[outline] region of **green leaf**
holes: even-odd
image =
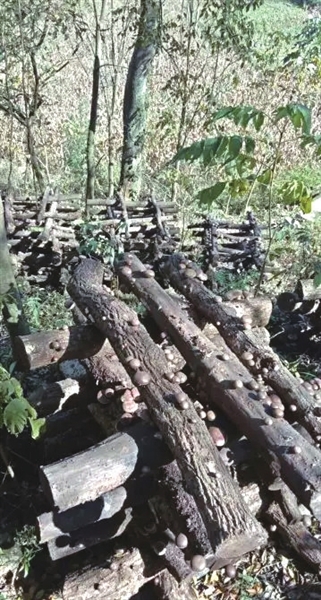
[[[206,166],[210,165],[213,161],[217,154],[219,148],[222,142],[222,138],[220,137],[216,137],[218,138],[207,138],[203,140],[203,154],[202,152],[203,164]]]
[[[179,161],[192,162],[198,160],[202,156],[204,144],[203,140],[191,144],[193,145],[183,148],[175,155],[171,162],[175,163]]]
[[[300,201],[300,206],[302,211],[306,214],[311,213],[312,207],[312,198],[310,197],[302,197]]]
[[[264,114],[262,111],[258,111],[253,120],[254,126],[256,130],[256,131],[260,131],[261,128],[264,122]]]
[[[229,154],[228,156],[229,160],[232,160],[236,158],[239,154],[242,147],[242,137],[236,135],[230,137],[228,150]]]
[[[255,140],[251,137],[246,136],[245,139],[245,151],[249,154],[253,154],[253,153],[255,149]]]
[[[6,407],[3,412],[3,420],[4,424],[10,433],[14,435],[17,435],[22,432],[27,423],[27,413],[24,402],[17,398],[13,398]]]
[[[230,118],[235,110],[235,107],[228,106],[230,107],[224,107],[218,110],[213,116],[212,121],[215,122],[223,118]]]
[[[257,177],[258,184],[259,183],[263,185],[269,185],[271,181],[272,177],[272,171],[271,169],[267,169]]]
[[[209,206],[215,200],[221,195],[225,188],[227,184],[227,182],[222,181],[224,182],[218,182],[213,186],[204,189],[200,191],[197,195],[198,201],[199,199],[200,204],[205,204]]]
[[[283,107],[279,107],[274,113],[275,117],[275,122],[277,122],[281,119],[285,118],[289,118],[296,130],[297,129],[301,129],[303,134],[308,135],[310,134],[311,126],[311,110],[304,105],[298,104],[289,104]]]
[[[31,435],[32,439],[37,439],[39,436],[43,427],[45,426],[46,420],[43,418],[34,419],[32,418],[28,418],[31,428]]]
[[[317,273],[314,277],[313,282],[314,287],[317,288],[317,287],[321,286],[321,273]]]

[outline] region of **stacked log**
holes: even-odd
[[[223,221],[219,221],[211,216],[204,216],[203,220],[189,226],[189,229],[193,231],[194,236],[201,238],[203,250],[203,258],[202,262],[205,267],[223,265],[228,265],[232,263],[234,268],[239,272],[250,267],[254,266],[260,269],[263,263],[264,257],[261,240],[261,229],[252,213],[248,211],[247,220],[243,223],[239,224]]]
[[[266,534],[255,517],[257,513],[315,570],[319,571],[321,548],[303,520],[298,504],[304,504],[314,518],[321,518],[321,454],[316,444],[321,436],[318,398],[289,373],[269,346],[269,336],[264,328],[272,311],[269,299],[234,293],[223,300],[204,287],[206,276],[196,265],[180,254],[159,261],[158,270],[193,307],[181,310],[181,296],[166,293],[155,280],[154,272],[128,253],[116,268],[121,280],[146,307],[163,333],[158,344],[153,341],[133,310],[119,300],[103,286],[103,264],[87,259],[81,261],[69,283],[68,290],[82,315],[82,326],[19,338],[20,361],[28,369],[55,362],[63,366],[65,360],[80,359],[97,384],[94,393],[85,397],[82,381],[60,382],[56,388],[36,400],[37,407],[47,398],[56,399],[55,414],[48,418],[48,434],[54,445],[64,445],[63,436],[79,418],[89,430],[94,419],[99,425],[101,434],[80,448],[72,438],[67,454],[50,460],[41,467],[41,478],[50,509],[38,518],[41,541],[47,544],[52,559],[56,560],[114,537],[133,540],[140,549],[148,533],[151,562],[155,564],[162,597],[167,597],[164,590],[171,589],[175,599],[192,575],[233,563],[244,554],[266,542]],[[262,482],[241,489],[233,476],[227,447],[215,414],[223,413],[248,440],[249,452],[260,456],[259,478]],[[65,582],[66,600],[77,596],[76,575],[82,576],[79,571]],[[242,440],[234,443],[234,451],[244,456]],[[79,407],[66,405],[70,397],[79,400]],[[142,575],[146,571],[141,562],[139,581],[148,582]],[[57,387],[61,390],[63,401],[57,398]],[[86,574],[94,579],[95,567]],[[175,575],[178,584],[170,577],[169,572]],[[146,523],[147,513],[152,521]]]

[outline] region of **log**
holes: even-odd
[[[122,535],[125,531],[132,519],[132,512],[130,508],[119,512],[110,519],[106,519],[79,529],[69,534],[62,535],[55,539],[48,542],[48,549],[50,556],[53,561],[59,560],[102,542],[113,539]]]
[[[79,409],[74,409],[66,413],[66,422],[61,423],[59,418],[58,423],[51,423],[52,417],[46,418],[46,425],[49,421],[49,428],[51,432],[56,431],[54,435],[50,435],[45,433],[41,441],[43,449],[43,457],[41,462],[45,465],[55,463],[80,452],[86,451],[105,438],[101,430],[88,411],[79,411]],[[55,417],[64,416],[65,413],[61,412],[53,415]],[[56,430],[60,427],[59,431]]]
[[[189,582],[183,581],[179,583],[168,571],[169,570],[164,570],[155,577],[154,582],[154,590],[155,590],[157,599],[162,600],[197,600],[197,596],[195,590],[193,590]]]
[[[52,506],[64,510],[94,499],[108,491],[122,485],[134,470],[137,463],[138,447],[131,435],[118,433],[83,452],[49,465],[40,467],[40,476],[43,489]]]
[[[50,207],[49,211],[42,216],[45,218],[45,223],[43,231],[42,231],[38,237],[39,240],[43,241],[47,241],[50,239],[52,227],[53,227],[55,217],[58,205],[58,200],[53,200]]]
[[[162,560],[146,552],[142,555],[141,551],[136,548],[132,549],[126,549],[119,548],[114,555],[107,551],[103,552],[100,562],[94,567],[86,566],[68,575],[65,580],[63,587],[62,594],[64,600],[98,600],[131,600],[133,595],[138,593],[141,587],[163,570],[164,566]]]
[[[229,347],[242,361],[245,366],[255,374],[262,373],[264,379],[267,384],[272,387],[286,405],[296,407],[296,418],[315,438],[321,434],[321,419],[314,414],[316,403],[308,391],[303,388],[295,377],[283,364],[271,348],[262,343],[256,334],[243,329],[241,322],[227,314],[223,304],[216,302],[214,294],[195,278],[184,277],[184,272],[179,272],[179,265],[182,261],[182,255],[175,255],[162,264],[162,272],[168,277],[172,284],[186,296],[206,319],[215,325]],[[254,365],[250,365],[248,360],[244,358],[246,352],[253,354]],[[267,372],[261,373],[264,367]]]
[[[250,441],[263,451],[265,459],[273,462],[282,477],[292,490],[317,518],[321,517],[321,452],[311,445],[282,418],[273,419],[267,415],[268,406],[246,387],[252,384],[248,371],[238,359],[232,354],[221,336],[216,336],[215,345],[204,335],[194,323],[190,322],[154,279],[144,276],[145,268],[137,257],[130,256],[131,274],[128,274],[119,264],[118,271],[123,281],[130,286],[145,306],[149,309],[160,328],[167,331],[189,365],[203,384],[210,402],[222,409]],[[232,332],[234,333],[233,342],[240,330],[231,318],[226,318],[223,311],[219,311],[226,323],[230,319],[232,329],[228,330],[232,346]],[[225,327],[216,323],[219,331],[226,332]],[[271,369],[270,380],[275,370]]]
[[[321,555],[321,547],[320,543],[307,529],[301,521],[294,521],[288,522],[280,507],[276,502],[272,502],[270,506],[266,512],[266,516],[269,522],[277,526],[277,531],[291,547],[312,569],[320,573]]]
[[[79,395],[80,389],[80,385],[78,381],[74,379],[68,378],[61,381],[55,382],[51,384],[39,386],[35,391],[28,396],[29,403],[37,410],[37,412],[40,416],[44,416],[66,407],[66,405],[69,399]]]
[[[54,362],[75,359],[75,358],[82,359],[89,357],[97,353],[103,346],[105,339],[103,335],[94,327],[90,325],[82,326],[71,326],[67,328],[45,332],[34,333],[26,336],[19,336],[15,338],[15,342],[17,349],[17,357],[22,369],[27,370],[46,366]]]
[[[104,344],[101,348],[98,353],[87,358],[83,363],[88,371],[89,371],[98,385],[105,387],[108,385],[114,386],[118,385],[124,389],[129,389],[133,387],[133,384],[126,370],[119,360],[108,340],[105,340]]]
[[[175,398],[181,391],[179,385],[168,380],[169,371],[164,353],[160,349],[151,339],[144,327],[140,324],[134,311],[106,292],[101,284],[103,276],[103,266],[95,261],[86,258],[77,267],[68,285],[68,291],[82,312],[89,312],[95,324],[109,339],[120,359],[125,362],[127,371],[135,372],[126,360],[130,355],[140,360],[143,372],[147,372],[148,383],[140,388],[141,396],[149,408],[152,418],[159,428],[165,440],[177,461],[183,474],[186,487],[193,496],[204,521],[215,555],[214,566],[218,568],[264,543],[266,539],[266,534],[247,508],[240,497],[237,484],[232,479],[209,435],[205,425],[199,418],[191,402],[187,400],[188,410],[179,410]]]
[[[39,541],[41,544],[58,537],[76,530],[92,523],[111,518],[122,509],[127,496],[125,487],[121,486],[93,500],[71,508],[62,512],[52,512],[44,513],[37,517],[39,533]]]
[[[298,281],[294,292],[298,297],[300,301],[304,301],[319,300],[321,299],[321,285],[315,286],[313,279],[306,279]]]

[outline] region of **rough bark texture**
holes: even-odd
[[[87,525],[104,519],[108,519],[121,510],[126,498],[126,489],[121,486],[101,496],[92,501],[87,502],[63,512],[54,512],[44,513],[37,518],[41,544],[64,534],[69,533]]]
[[[132,512],[130,508],[119,512],[111,518],[99,521],[99,522],[77,529],[77,531],[62,535],[55,539],[48,542],[48,548],[51,559],[55,561],[78,552],[102,542],[118,537],[124,533],[132,518]]]
[[[314,415],[315,401],[309,392],[303,388],[293,374],[289,372],[269,346],[261,341],[255,332],[246,331],[239,320],[229,315],[225,309],[224,305],[215,301],[215,295],[203,285],[201,281],[186,276],[184,270],[180,271],[179,265],[182,261],[182,256],[175,255],[162,264],[162,272],[168,276],[173,286],[183,293],[194,305],[200,313],[215,325],[229,347],[254,374],[262,373],[262,367],[267,369],[264,379],[267,384],[271,386],[287,406],[297,406],[296,417],[314,437],[321,435],[321,418]],[[244,352],[252,352],[255,365],[250,366],[248,361],[243,358]]]
[[[321,514],[321,452],[308,442],[283,419],[273,419],[266,414],[269,409],[257,395],[246,388],[252,380],[248,371],[230,350],[220,335],[216,336],[215,345],[204,335],[194,323],[190,322],[154,279],[145,276],[145,268],[137,258],[133,256],[129,259],[132,275],[124,274],[120,266],[119,271],[122,277],[153,315],[159,326],[167,331],[185,359],[203,385],[210,402],[219,407],[254,444],[263,451],[266,460],[273,463],[275,469],[304,504],[319,518]],[[238,330],[235,325],[235,337]],[[236,385],[236,381],[241,383]]]
[[[128,69],[124,98],[123,109],[124,134],[120,184],[124,198],[134,198],[139,195],[141,180],[141,166],[144,143],[147,113],[147,81],[159,43],[161,10],[161,0],[141,0],[141,9],[138,36]]]
[[[206,527],[214,552],[214,563],[216,567],[223,565],[265,542],[267,535],[246,507],[240,496],[238,486],[232,479],[209,435],[205,425],[199,418],[190,400],[187,410],[180,410],[175,400],[175,395],[181,392],[180,387],[168,380],[169,371],[164,353],[153,342],[144,327],[138,324],[136,314],[127,306],[106,293],[102,285],[103,267],[95,261],[88,259],[81,262],[70,281],[68,287],[69,293],[83,312],[89,311],[94,323],[109,339],[120,359],[125,362],[129,355],[138,358],[141,362],[142,369],[149,374],[150,380],[148,384],[140,387],[141,396],[148,406],[152,417],[181,468],[188,491],[193,495]],[[134,376],[135,371],[126,362],[126,367]]]
[[[321,285],[315,286],[313,279],[306,279],[304,280],[299,280],[296,286],[295,292],[298,296],[301,301],[316,300],[321,299]]]
[[[197,600],[197,595],[196,591],[192,589],[190,582],[177,582],[175,578],[166,570],[164,570],[155,577],[154,582],[154,588],[156,593],[156,597],[160,600]]]
[[[110,438],[85,451],[53,464],[41,467],[42,484],[45,492],[53,505],[61,510],[65,510],[96,498],[106,492],[123,484],[134,470],[137,462],[138,447],[133,438],[126,434],[116,434]]]
[[[301,521],[294,521],[288,522],[279,505],[274,501],[270,506],[266,513],[266,516],[270,522],[277,526],[277,531],[299,556],[315,570],[320,571],[321,557],[321,545],[307,529]]]
[[[104,600],[130,600],[139,590],[143,585],[155,577],[163,568],[161,561],[151,557],[142,556],[141,552],[137,549],[125,550],[119,549],[115,556],[110,555],[106,552],[100,564],[93,568],[87,567],[76,571],[67,577],[63,586],[62,595],[64,600]]]
[[[87,173],[86,196],[86,200],[90,198],[94,198],[95,180],[95,140],[97,120],[100,76],[101,60],[101,46],[102,42],[101,33],[101,29],[105,26],[104,22],[107,6],[107,0],[101,0],[101,5],[100,16],[98,16],[96,2],[94,2],[95,24],[95,52],[93,70],[92,86],[91,107],[87,141],[87,153],[86,157],[87,161]]]
[[[36,409],[39,415],[44,416],[67,408],[67,403],[69,409],[74,407],[70,406],[72,398],[76,398],[76,405],[80,404],[79,399],[80,385],[78,381],[74,379],[68,378],[47,385],[39,386],[34,392],[29,395],[28,400]]]
[[[28,335],[18,336],[15,341],[19,362],[22,368],[27,370],[45,366],[58,361],[76,359],[83,359],[96,354],[103,346],[105,338],[95,327],[88,325],[83,326],[72,326],[68,328],[44,332],[35,333]]]
[[[16,285],[14,273],[8,247],[4,217],[3,203],[0,197],[0,283],[0,309],[2,310],[6,325],[7,328],[12,339],[17,335],[23,335],[29,333],[29,328],[26,320],[23,314],[21,298]],[[13,305],[19,312],[16,317],[16,322],[11,322],[10,305]]]

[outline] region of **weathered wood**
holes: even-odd
[[[55,539],[48,542],[48,549],[50,556],[53,561],[59,560],[102,542],[116,538],[123,534],[132,519],[132,513],[131,508],[119,512],[109,519],[106,519],[79,529],[68,534],[62,535]]]
[[[246,318],[251,319],[252,327],[264,327],[269,323],[272,311],[272,303],[270,299],[265,297],[255,297],[257,298],[233,300],[233,302],[225,301],[222,304],[222,308],[225,308],[226,314],[239,319]]]
[[[71,397],[78,396],[80,389],[80,385],[78,381],[74,379],[68,378],[61,381],[58,381],[51,384],[39,386],[35,391],[28,396],[28,399],[31,404],[37,411],[40,416],[47,415],[61,409],[66,406],[66,404]]]
[[[188,320],[182,312],[155,280],[144,276],[145,268],[136,257],[130,256],[131,275],[119,267],[119,273],[153,315],[159,326],[167,331],[191,368],[202,382],[208,396],[209,401],[222,409],[245,435],[258,447],[263,451],[266,460],[274,462],[282,477],[293,491],[297,494],[301,502],[307,505],[317,518],[321,517],[321,455],[319,450],[311,445],[282,418],[274,419],[268,415],[269,407],[254,393],[246,389],[251,380],[248,371],[230,350],[221,336],[216,336],[215,345],[199,330],[196,325]],[[232,319],[231,326],[235,339],[240,329]],[[216,323],[217,327],[223,333],[226,329]],[[221,312],[223,320],[227,321],[225,314]],[[275,369],[271,369],[270,380]]]
[[[247,368],[255,374],[261,373],[266,383],[272,387],[286,405],[296,407],[296,417],[314,437],[321,435],[321,419],[313,414],[316,404],[309,392],[303,388],[295,377],[282,363],[276,354],[267,345],[262,343],[255,333],[245,330],[239,320],[228,315],[223,304],[215,301],[215,295],[199,281],[185,276],[184,271],[180,272],[179,265],[183,258],[179,255],[175,255],[162,264],[162,272],[167,275],[173,285],[183,293],[194,305],[200,313],[215,325],[229,347],[240,359]],[[250,352],[253,356],[253,366],[246,358],[246,352]],[[262,372],[263,367],[266,371]]]
[[[115,435],[85,451],[58,462],[40,468],[41,482],[46,495],[53,505],[61,510],[65,510],[96,498],[106,492],[122,485],[134,470],[137,462],[138,449],[133,437],[124,433]]]
[[[91,374],[98,385],[105,387],[107,384],[113,386],[118,385],[125,389],[132,388],[133,384],[126,370],[119,360],[108,340],[106,340],[97,354],[91,356],[82,361],[86,368]]]
[[[45,332],[34,333],[26,336],[18,336],[15,341],[17,348],[19,363],[23,369],[27,370],[45,366],[58,361],[74,359],[74,358],[83,359],[91,356],[97,353],[103,346],[105,338],[94,326],[88,325],[82,326],[71,326],[67,328]]]
[[[65,459],[80,452],[86,451],[94,445],[106,438],[97,424],[88,411],[80,411],[79,408],[67,412],[66,422],[61,423],[61,430],[54,435],[49,435],[45,433],[41,440],[41,445],[43,449],[43,456],[41,461],[45,466]],[[63,415],[65,413],[59,412],[54,415],[54,417]],[[51,416],[46,421],[51,421]],[[55,425],[59,426],[59,422]]]
[[[52,512],[44,513],[37,517],[39,532],[39,539],[40,543],[45,543],[52,539],[74,531],[89,524],[110,518],[121,510],[127,497],[126,490],[122,485],[93,500],[71,508],[62,512]]]
[[[102,286],[103,268],[97,261],[87,259],[82,261],[76,269],[68,285],[68,291],[83,313],[90,312],[93,322],[109,339],[120,359],[126,363],[126,367],[132,374],[136,373],[126,360],[130,355],[140,360],[143,371],[148,373],[149,383],[140,387],[141,396],[148,406],[152,417],[181,468],[187,489],[194,497],[203,519],[215,554],[215,567],[221,566],[265,542],[266,534],[249,511],[240,497],[237,485],[232,479],[209,435],[205,425],[199,418],[191,402],[187,400],[188,410],[180,410],[175,399],[177,394],[181,393],[180,387],[168,379],[169,371],[165,355],[158,346],[154,344],[144,327],[140,325],[136,315],[131,309],[106,292]]]
[[[183,532],[187,537],[189,544],[195,554],[200,554],[204,556],[208,556],[212,555],[212,549],[205,526],[198,509],[194,497],[185,490],[182,474],[175,460],[160,469],[159,480],[160,491],[164,495],[166,502],[164,509],[166,513],[162,515],[170,529],[177,535]]]
[[[266,512],[266,516],[269,521],[277,526],[277,531],[294,550],[308,565],[318,572],[320,572],[321,556],[321,547],[320,543],[307,529],[301,521],[294,521],[288,522],[279,505],[275,502],[273,502]]]
[[[321,300],[321,285],[315,286],[313,279],[306,279],[302,280],[299,280],[297,283],[294,294],[298,294],[297,295],[301,301],[317,300]]]
[[[155,577],[154,582],[154,588],[156,595],[159,600],[197,600],[197,594],[195,590],[191,586],[190,582],[183,581],[180,583],[167,571],[169,570],[164,570]]]
[[[138,593],[140,588],[163,570],[164,566],[161,560],[151,555],[144,554],[144,559],[139,549],[135,548],[134,549],[126,550],[119,549],[115,554],[104,552],[101,561],[94,567],[90,567],[86,566],[67,576],[63,586],[62,595],[64,600],[104,600],[130,600],[134,594]]]

